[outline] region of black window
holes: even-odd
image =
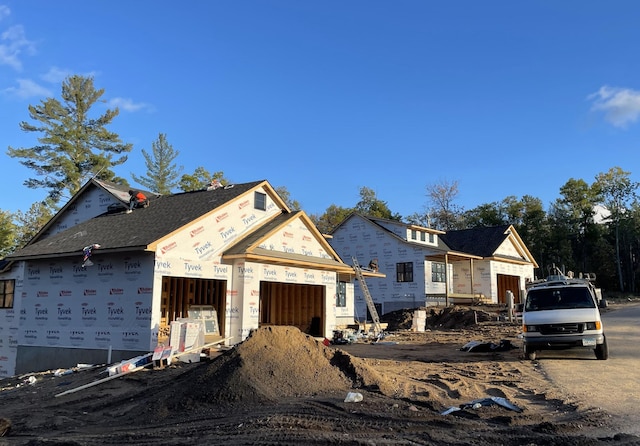
[[[255,192],[254,199],[255,205],[254,203],[254,208],[260,210],[266,210],[266,194],[258,192]]]
[[[336,301],[336,307],[346,307],[346,282],[339,281],[337,284]]]
[[[423,232],[420,233],[420,238],[422,242],[425,242],[426,240],[426,234]]]
[[[403,263],[397,263],[396,268],[397,282],[413,282],[413,262],[405,262]]]
[[[435,262],[431,264],[432,266],[432,282],[445,282],[445,264],[443,263],[437,263]]]
[[[0,308],[13,308],[14,296],[15,282],[14,278],[10,280],[0,280]]]

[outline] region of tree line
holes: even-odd
[[[457,181],[442,180],[425,186],[427,204],[424,211],[405,216],[392,212],[387,203],[377,198],[373,190],[365,186],[360,188],[360,200],[352,207],[343,207],[332,204],[323,213],[309,215],[322,233],[329,233],[352,212],[448,231],[484,226],[514,225],[539,266],[536,275],[544,278],[554,266],[566,271],[595,273],[600,287],[610,290],[636,292],[640,250],[640,207],[637,192],[639,184],[631,180],[630,173],[617,166],[596,175],[590,184],[584,180],[571,178],[560,188],[559,197],[546,208],[540,199],[529,195],[521,197],[509,196],[498,202],[485,203],[468,210],[456,204],[459,189]],[[21,131],[39,134],[35,147],[8,148],[7,155],[17,159],[35,174],[23,183],[29,188],[46,190],[46,197],[25,211],[11,212],[0,210],[0,258],[25,245],[46,223],[91,177],[129,187],[128,179],[117,176],[112,169],[125,163],[133,147],[107,128],[119,114],[118,108],[108,109],[97,117],[92,107],[103,99],[104,89],[96,89],[93,77],[71,75],[62,82],[61,99],[47,98],[38,105],[28,107],[30,122],[20,122]],[[147,175],[130,174],[132,181],[152,192],[163,194],[201,189],[216,178],[224,185],[230,183],[222,171],[210,171],[200,165],[191,173],[183,173],[183,167],[176,163],[180,153],[169,143],[166,134],[160,133],[149,151],[142,149]],[[292,199],[286,187],[280,186],[275,189],[291,209],[302,209],[301,204]]]

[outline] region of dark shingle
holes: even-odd
[[[511,225],[503,225],[494,227],[481,227],[462,230],[450,231],[445,234],[439,236],[451,250],[483,257],[491,257],[508,236],[507,230]]]
[[[39,257],[56,257],[81,252],[83,247],[95,243],[100,244],[102,250],[132,250],[141,249],[197,219],[263,183],[265,180],[241,184],[236,184],[232,187],[207,191],[195,191],[162,196],[153,199],[149,207],[137,209],[128,214],[123,212],[104,214],[76,225],[66,230],[33,243],[7,257],[8,260]]]

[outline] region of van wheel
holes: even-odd
[[[525,358],[532,361],[536,359],[536,351],[525,345],[524,348],[524,354]]]
[[[607,360],[609,356],[609,352],[607,342],[605,337],[603,343],[596,346],[595,351],[595,355],[598,360]]]

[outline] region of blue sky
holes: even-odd
[[[560,187],[573,177],[591,183],[597,174],[617,165],[630,173],[633,181],[639,181],[640,60],[637,56],[640,39],[640,1],[417,1],[338,0],[316,1],[170,1],[0,0],[0,168],[5,192],[0,196],[0,210],[25,211],[46,192],[28,189],[22,183],[34,174],[6,154],[7,147],[33,147],[38,135],[21,132],[19,122],[29,120],[28,106],[50,97],[60,98],[61,82],[69,74],[93,75],[96,88],[105,88],[105,104],[95,105],[96,114],[116,105],[121,111],[109,129],[134,146],[127,162],[114,170],[131,181],[131,173],[146,175],[142,149],[148,151],[161,132],[180,154],[177,163],[190,173],[200,165],[237,183],[266,179],[275,187],[284,186],[308,214],[321,214],[332,204],[349,208],[357,203],[361,186],[369,187],[396,212],[406,216],[426,210],[426,186],[443,181],[459,183],[458,205],[468,209],[513,195],[539,197],[546,206],[558,197]]]

